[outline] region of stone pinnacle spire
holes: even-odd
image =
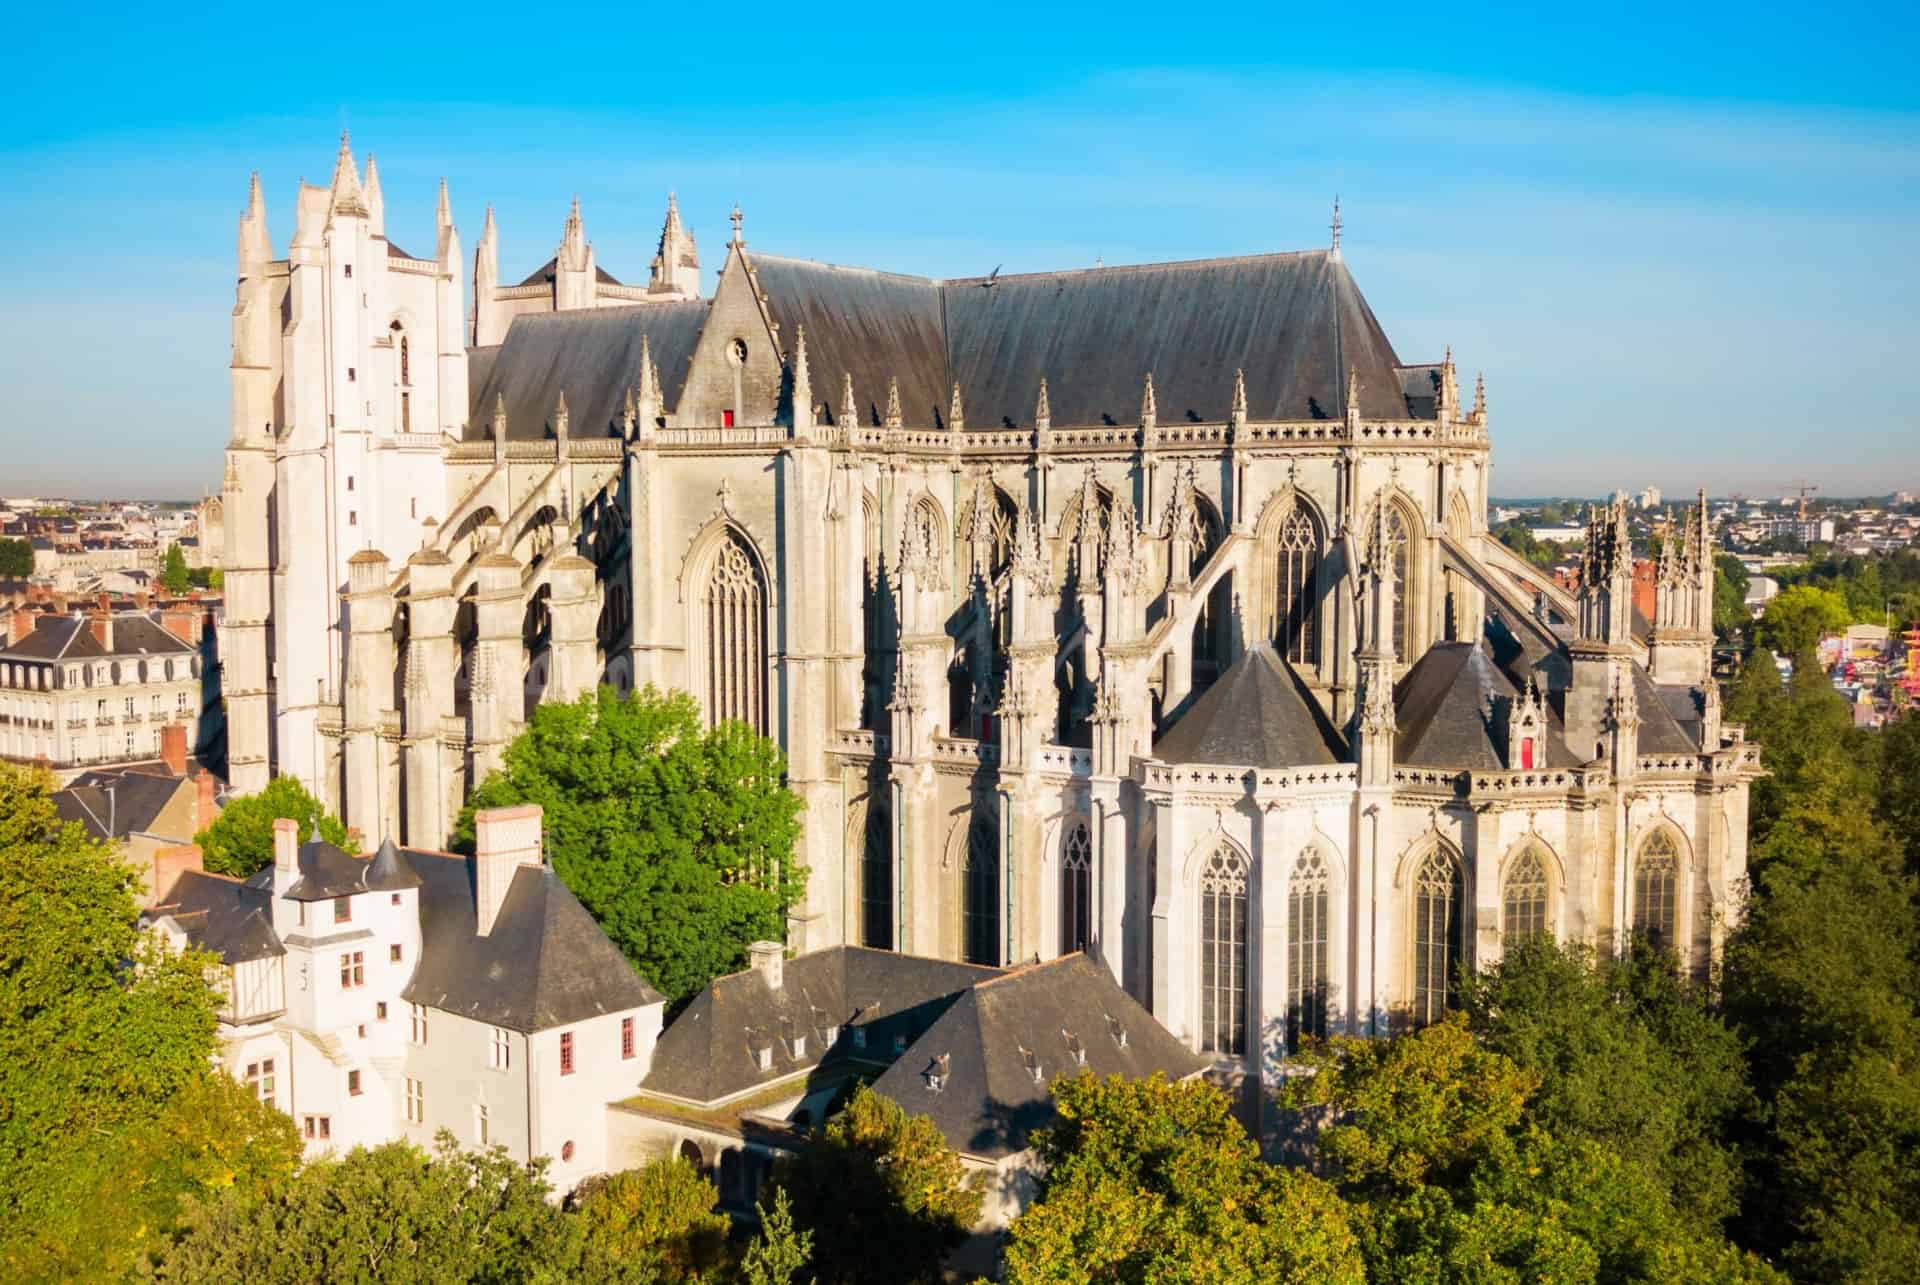
[[[1143,426],[1151,428],[1157,423],[1157,402],[1152,374],[1150,370],[1146,375],[1145,379],[1141,412],[1141,422]]]
[[[849,429],[857,425],[859,418],[851,374],[843,372],[843,384],[840,414],[841,426]]]
[[[357,169],[352,154],[349,133],[343,130],[331,186],[332,210],[335,215],[366,217],[368,212]]]
[[[450,210],[450,201],[446,179],[442,177],[439,181],[436,214],[436,225],[443,228],[451,225],[453,221]]]
[[[804,324],[796,327],[795,344],[795,353],[793,361],[793,421],[796,431],[804,431],[814,427],[814,410],[810,368],[807,355]]]
[[[364,193],[371,235],[384,236],[384,198],[374,154],[370,152],[367,160]]]
[[[964,412],[960,385],[956,382],[952,387],[948,423],[949,430],[958,432],[964,430]]]
[[[1236,369],[1230,411],[1231,417],[1237,422],[1244,422],[1248,412],[1248,403],[1243,369]]]
[[[885,426],[891,428],[900,428],[903,423],[903,416],[897,377],[890,377],[888,395],[885,416]]]
[[[248,203],[240,221],[238,244],[238,256],[242,265],[263,265],[271,259],[271,246],[267,231],[265,205],[258,171],[251,174]]]
[[[1044,375],[1040,381],[1035,414],[1036,427],[1043,430],[1050,429],[1051,415],[1047,381]]]

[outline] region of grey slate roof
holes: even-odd
[[[1408,765],[1468,770],[1503,770],[1507,768],[1504,703],[1520,696],[1519,687],[1494,661],[1487,643],[1444,642],[1433,645],[1402,677],[1395,692],[1397,730],[1394,760]],[[1557,715],[1547,706],[1548,734],[1544,739],[1542,767],[1565,767],[1575,762],[1559,731]]]
[[[652,358],[660,370],[667,406],[677,403],[707,309],[706,301],[694,300],[517,316],[493,358],[470,370],[471,397],[465,441],[488,440],[497,399],[505,397],[509,440],[537,440],[549,436],[560,394],[567,395],[570,438],[603,438],[615,431],[628,389],[639,384],[642,335],[647,337]]]
[[[939,1012],[967,987],[998,974],[997,969],[842,945],[784,961],[782,986],[775,991],[755,969],[716,978],[660,1035],[643,1089],[699,1103],[715,1103],[824,1062],[849,1057],[883,1061],[893,1058],[896,1033],[910,1041],[932,1025]],[[761,1071],[754,1050],[771,1046],[771,1067]],[[854,1048],[852,1030],[864,1029],[865,1050]],[[828,1047],[825,1036],[828,1027],[840,1027],[837,1043]],[[796,1058],[794,1036],[805,1036],[804,1053]]]
[[[365,873],[364,882],[368,891],[395,891],[419,887],[422,881],[410,864],[402,858],[392,839],[388,838],[381,845]]]
[[[217,953],[228,965],[286,953],[271,923],[270,892],[251,884],[191,869],[181,873],[167,894],[167,900],[144,913],[149,922],[168,915],[185,931],[192,945]]]
[[[1432,398],[1420,395],[1425,367],[1403,367],[1343,262],[1324,250],[1282,254],[942,281],[755,253],[745,257],[786,348],[804,325],[815,397],[837,416],[843,376],[851,373],[864,422],[877,421],[890,379],[899,379],[904,418],[915,427],[944,424],[953,383],[960,383],[969,428],[1031,427],[1040,378],[1045,377],[1055,426],[1137,423],[1147,373],[1154,374],[1161,421],[1227,419],[1236,369],[1242,369],[1254,418],[1337,418],[1344,414],[1348,368],[1358,371],[1360,412],[1373,419],[1433,418]],[[711,300],[517,316],[497,354],[479,360],[470,373],[469,441],[483,438],[498,394],[506,395],[510,438],[544,436],[560,389],[567,390],[572,437],[604,436],[636,376],[639,333],[649,331],[668,409],[677,405],[694,344]]]
[[[402,998],[475,1020],[523,1032],[543,1030],[605,1014],[663,1002],[661,994],[640,977],[550,867],[522,867],[516,872],[488,936],[478,935],[470,860],[455,855],[406,850],[400,854],[421,881],[420,904],[422,945],[419,963]]]
[[[150,655],[191,655],[195,648],[166,630],[149,617],[138,613],[115,613],[113,620],[113,651],[105,650],[96,638],[87,619],[44,613],[36,618],[34,631],[12,646],[0,646],[0,656],[9,659],[90,659]]]
[[[554,282],[557,275],[557,254],[517,284],[523,287]],[[618,285],[623,284],[596,263],[595,277],[597,284]]]
[[[300,845],[297,851],[298,879],[280,895],[290,900],[312,902],[359,894],[370,890],[367,879],[371,861],[351,855],[316,835]]]
[[[88,772],[51,796],[61,820],[78,822],[96,839],[121,839],[132,833],[149,831],[159,814],[187,783],[187,779],[136,771]]]
[[[930,1116],[955,1150],[995,1159],[1026,1149],[1033,1130],[1050,1124],[1055,1116],[1048,1086],[1056,1076],[1081,1073],[1146,1078],[1158,1072],[1179,1080],[1207,1066],[1119,987],[1105,969],[1080,953],[1022,968],[968,988],[872,1086],[911,1113]],[[931,1088],[931,1071],[943,1072],[939,1090]]]
[[[1645,669],[1636,664],[1634,670],[1636,706],[1640,721],[1637,736],[1637,751],[1641,754],[1691,754],[1699,751],[1699,715],[1692,711],[1692,688],[1657,688]],[[1676,717],[1670,700],[1683,701],[1682,709],[1694,725],[1691,734]]]
[[[1347,748],[1318,705],[1270,643],[1261,642],[1248,649],[1154,744],[1154,756],[1171,764],[1199,763],[1271,768],[1334,764],[1345,761]]]

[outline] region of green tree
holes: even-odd
[[[195,835],[194,842],[201,846],[206,870],[246,879],[273,861],[273,825],[276,819],[291,818],[298,823],[300,839],[304,843],[317,827],[322,838],[348,852],[358,852],[358,845],[341,821],[327,812],[295,776],[276,777],[260,793],[232,800],[209,827]]]
[[[222,1285],[271,1285],[322,1280],[391,1282],[395,1285],[513,1281],[559,1281],[575,1277],[580,1259],[580,1224],[549,1202],[541,1164],[517,1165],[498,1147],[486,1152],[463,1151],[443,1129],[432,1155],[401,1141],[308,1163],[295,1177],[265,1194],[234,1190],[189,1205],[181,1237],[160,1257],[158,1279]]]
[[[1844,597],[1834,591],[1806,585],[1795,585],[1784,589],[1768,602],[1755,634],[1760,644],[1782,655],[1793,657],[1797,665],[1810,657],[1822,636],[1845,628],[1854,618]]]
[[[979,1218],[983,1198],[975,1185],[965,1179],[961,1162],[929,1117],[908,1115],[900,1106],[862,1086],[841,1113],[797,1153],[779,1162],[772,1181],[790,1197],[795,1220],[814,1235],[813,1266],[821,1285],[887,1285],[938,1280],[942,1258],[963,1240]]]
[[[1751,614],[1745,604],[1745,597],[1751,585],[1751,577],[1741,562],[1731,555],[1723,553],[1716,556],[1713,607],[1713,629],[1724,638],[1746,629],[1752,624]]]
[[[180,546],[175,542],[169,546],[164,558],[161,576],[162,586],[168,594],[176,597],[186,594],[192,586],[191,575]]]
[[[1035,1137],[1042,1173],[1039,1196],[1011,1226],[1004,1250],[1006,1280],[1015,1284],[1197,1280],[1220,1282],[1362,1282],[1366,1272],[1345,1204],[1324,1181],[1300,1171],[1266,1164],[1233,1115],[1227,1095],[1207,1083],[1096,1078],[1086,1072],[1052,1085],[1059,1123]]]
[[[30,539],[10,539],[0,538],[0,577],[22,579],[32,576],[35,565],[35,556]]]
[[[1500,964],[1462,978],[1462,1006],[1480,1043],[1540,1079],[1528,1108],[1528,1119],[1561,1140],[1588,1139],[1605,1146],[1665,1186],[1679,1211],[1703,1234],[1715,1234],[1737,1206],[1740,1165],[1726,1138],[1734,1122],[1752,1106],[1741,1042],[1713,1010],[1704,989],[1680,978],[1668,957],[1641,947],[1623,959],[1543,937],[1511,945]]]
[[[751,941],[782,938],[786,912],[804,891],[805,870],[793,862],[801,802],[784,784],[785,760],[774,743],[736,722],[705,730],[691,696],[648,689],[627,697],[604,687],[570,704],[542,704],[505,753],[505,767],[474,790],[456,825],[455,845],[471,851],[475,810],[531,802],[542,804],[548,849],[554,869],[639,971],[674,1002],[692,996],[713,977],[742,968]]]
[[[742,1256],[739,1275],[746,1285],[798,1285],[796,1278],[811,1259],[813,1237],[812,1232],[797,1228],[792,1217],[791,1201],[784,1188],[774,1187],[771,1202],[762,1201],[756,1205],[761,1228]]]
[[[675,1155],[636,1168],[586,1180],[568,1200],[580,1224],[582,1243],[581,1274],[594,1281],[668,1282],[683,1285],[717,1281],[725,1264],[729,1218],[715,1211],[717,1190],[692,1164]]]
[[[7,1279],[69,1278],[130,1261],[161,1228],[180,1190],[235,1142],[235,1170],[271,1165],[272,1132],[208,1088],[219,999],[208,983],[214,960],[201,953],[174,954],[137,928],[133,873],[106,848],[56,817],[46,774],[0,763],[0,1269]],[[131,1191],[127,1205],[79,1205],[100,1191]],[[229,1125],[238,1133],[227,1142],[195,1130]]]

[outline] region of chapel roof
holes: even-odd
[[[1253,645],[1192,704],[1155,742],[1153,756],[1167,763],[1194,763],[1267,768],[1328,765],[1346,761],[1346,743],[1271,643],[1263,642]]]
[[[1401,678],[1395,690],[1396,724],[1395,762],[1415,766],[1491,771],[1508,769],[1507,761],[1505,708],[1522,695],[1519,686],[1494,660],[1487,642],[1435,643]],[[1557,715],[1549,708],[1547,735],[1543,738],[1541,767],[1570,767],[1575,763],[1559,731]]]

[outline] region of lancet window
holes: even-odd
[[[999,850],[996,817],[991,807],[977,808],[968,833],[963,871],[963,926],[966,963],[999,965]]]
[[[1325,1038],[1327,1031],[1329,889],[1330,881],[1325,861],[1317,850],[1309,850],[1298,859],[1289,883],[1287,933],[1288,992],[1287,1044],[1290,1051],[1297,1050],[1305,1037]]]
[[[1320,554],[1319,537],[1311,516],[1297,508],[1281,527],[1277,544],[1275,600],[1276,645],[1290,662],[1297,664],[1316,664],[1319,658],[1315,610],[1315,590]]]
[[[1086,824],[1080,821],[1069,830],[1063,846],[1060,873],[1060,902],[1061,920],[1059,949],[1062,954],[1086,950],[1090,941],[1092,879],[1090,833]]]
[[[1634,932],[1656,948],[1673,949],[1675,945],[1676,889],[1678,870],[1678,850],[1671,835],[1664,830],[1656,830],[1642,845],[1634,876],[1632,925]]]
[[[1414,903],[1412,1017],[1422,1026],[1438,1020],[1453,1000],[1454,972],[1461,953],[1463,883],[1460,867],[1447,850],[1437,847],[1420,862],[1413,881]]]
[[[1504,943],[1510,945],[1548,932],[1549,881],[1545,861],[1537,848],[1529,847],[1512,862],[1507,872],[1503,887],[1502,938]]]
[[[1246,1052],[1248,950],[1249,862],[1239,851],[1223,841],[1208,856],[1201,875],[1201,1009],[1200,1030],[1202,1051],[1238,1056]]]
[[[706,711],[710,724],[736,719],[763,735],[767,733],[767,590],[756,559],[738,532],[728,529],[711,558],[699,595],[699,608],[705,635],[703,680]]]
[[[862,941],[868,948],[891,949],[894,945],[893,935],[894,913],[891,814],[884,791],[889,787],[883,783],[876,787],[865,815],[865,828],[861,870],[862,916]]]

